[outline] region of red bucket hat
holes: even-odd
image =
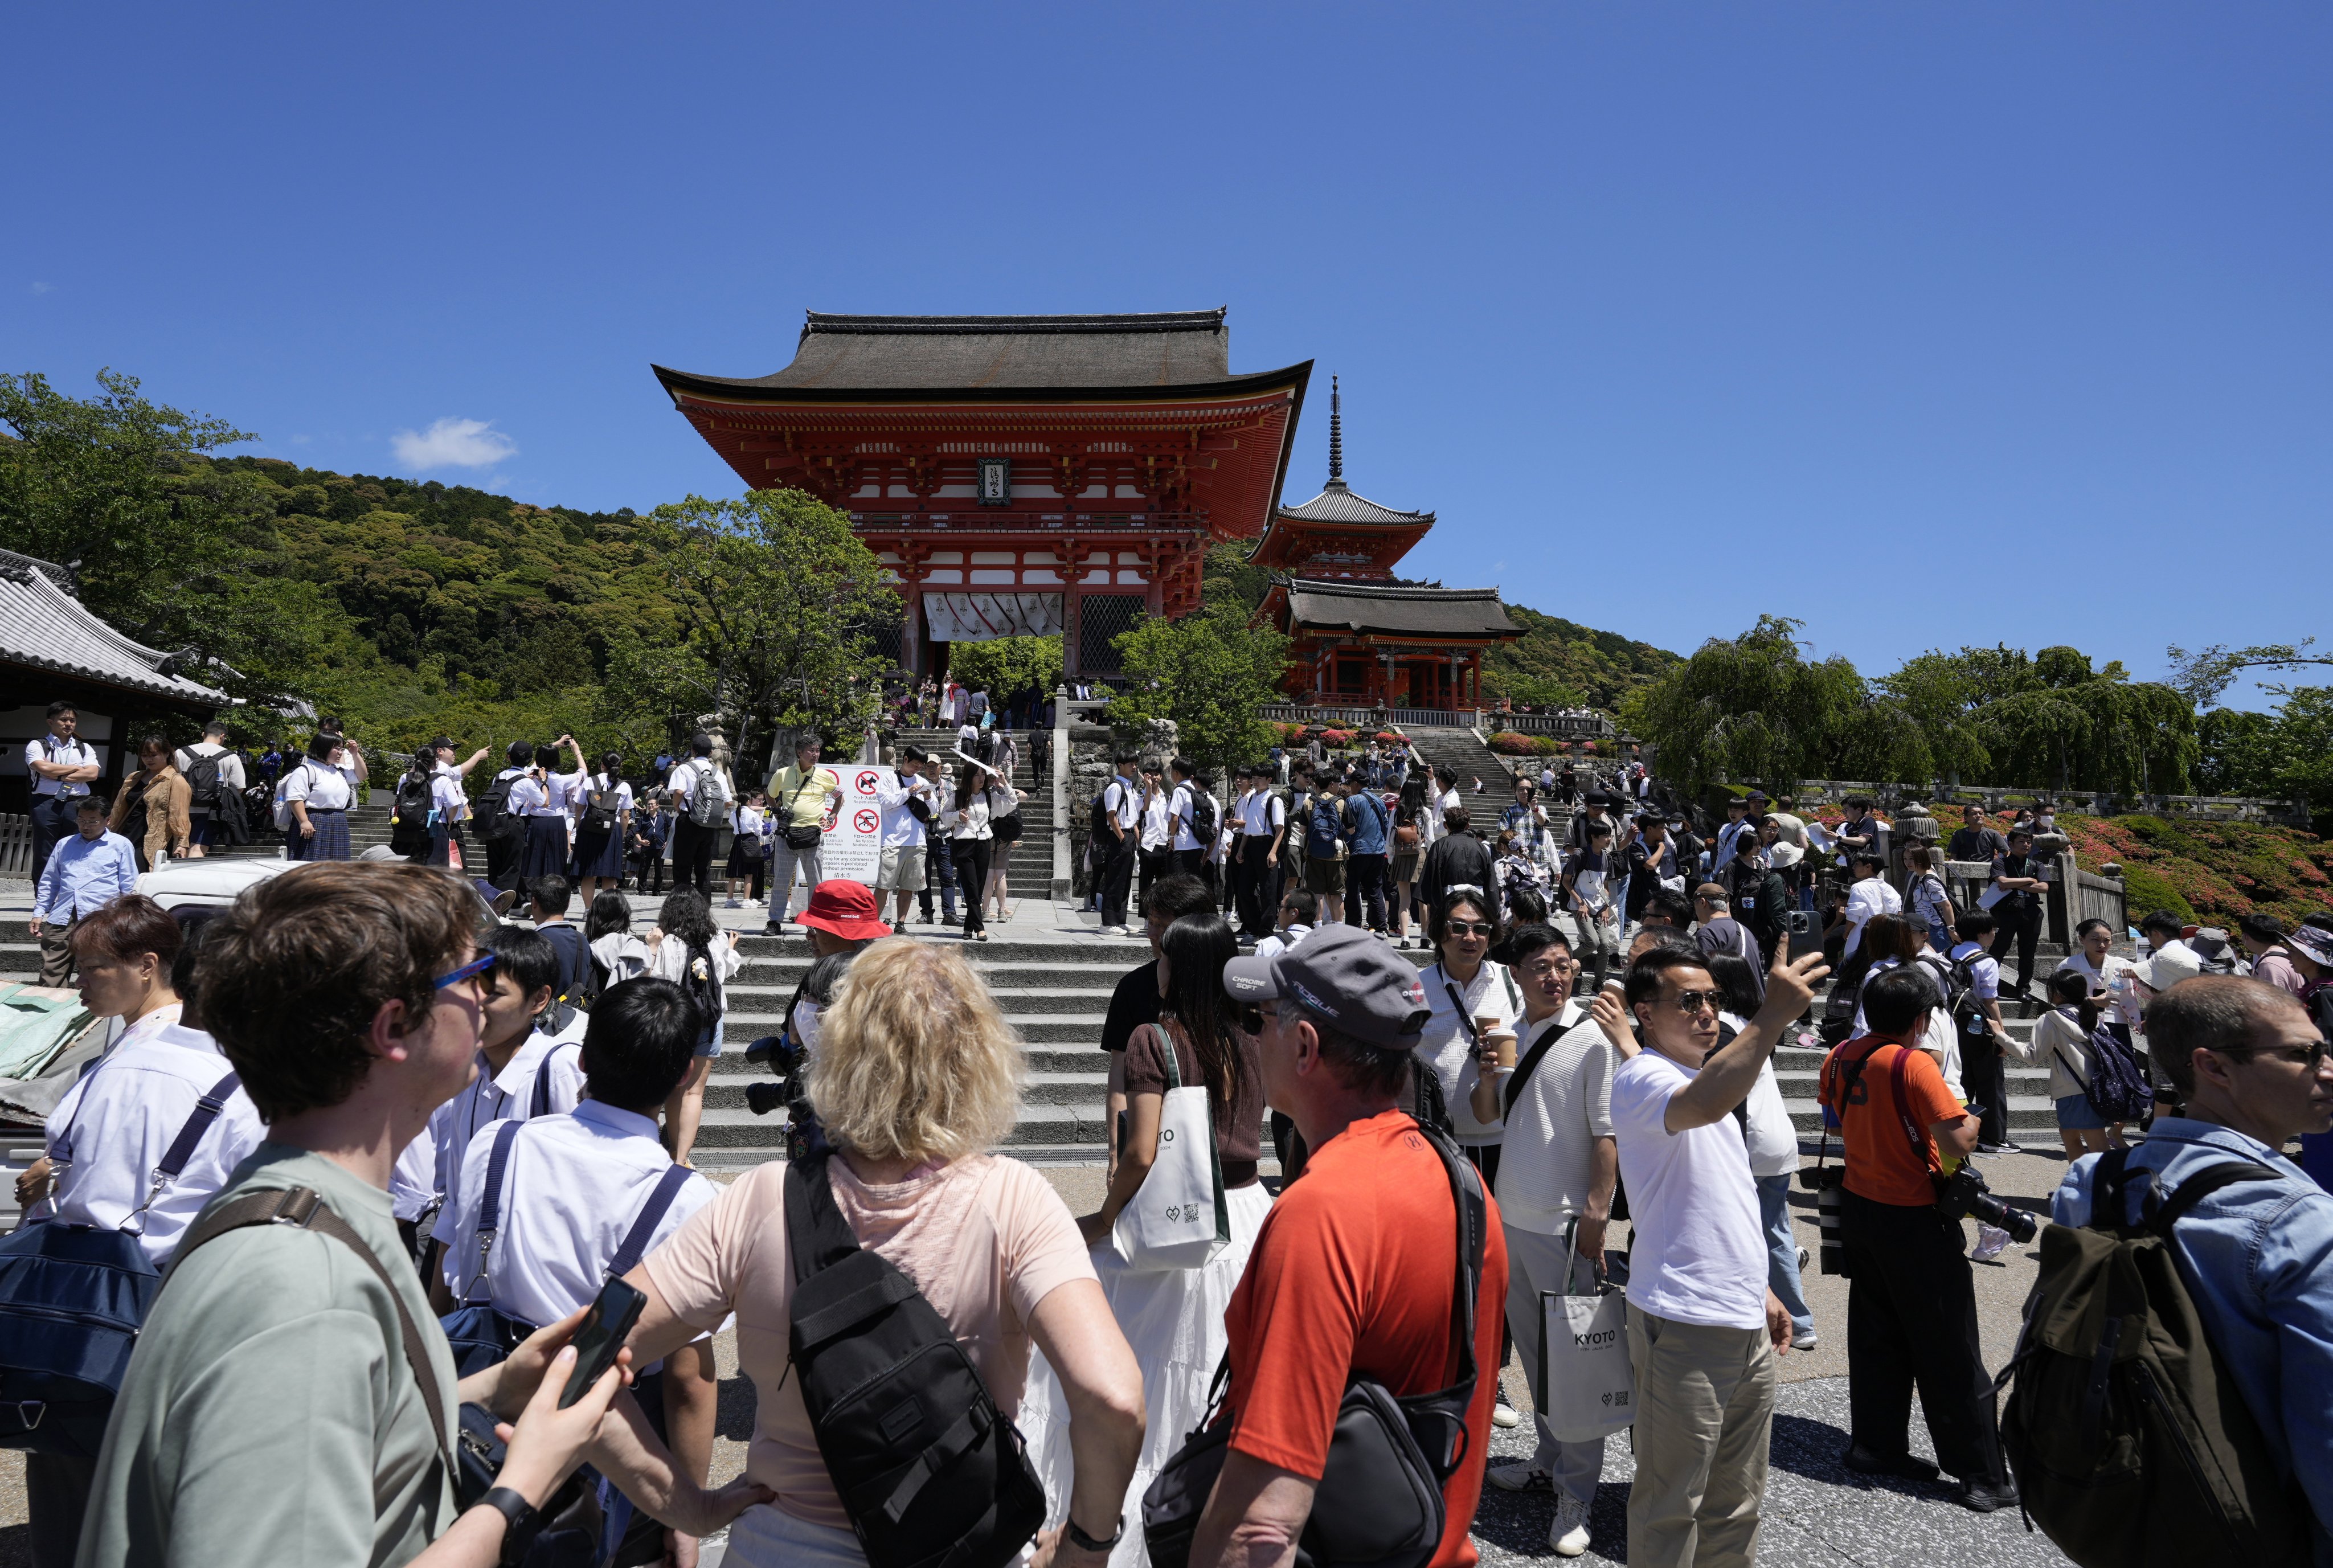
[[[845,879],[831,879],[817,885],[799,919],[801,925],[821,928],[847,940],[868,940],[891,936],[891,928],[878,918],[875,894],[861,883]]]

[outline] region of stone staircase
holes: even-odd
[[[1010,896],[1042,899],[1050,895],[1052,874],[1053,799],[1050,775],[1041,781],[1034,774],[1028,732],[1016,732],[1019,757],[1013,774],[1013,784],[1030,796],[1021,806],[1022,835],[1015,844],[1008,869]],[[893,744],[916,746],[934,755],[952,759],[957,737],[954,729],[910,729],[897,733]]]
[[[1484,798],[1496,801],[1498,810],[1512,803],[1512,770],[1507,761],[1490,749],[1471,729],[1456,727],[1431,727],[1406,726],[1402,728],[1418,752],[1434,766],[1448,766],[1457,775],[1459,792],[1472,805],[1474,781],[1480,777],[1485,791]]]
[[[347,813],[352,859],[370,846],[388,842],[390,835],[389,791],[375,789],[369,803],[351,807]],[[253,824],[254,841],[240,846],[214,846],[208,851],[211,857],[272,860],[283,858],[283,835],[273,828],[264,812]]]

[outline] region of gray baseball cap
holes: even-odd
[[[1430,1015],[1418,970],[1383,940],[1356,927],[1338,925],[1312,932],[1301,942],[1270,957],[1243,957],[1226,962],[1224,971],[1224,992],[1237,1003],[1292,1000],[1320,1021],[1354,1038],[1387,1049],[1414,1048]]]

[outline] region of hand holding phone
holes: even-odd
[[[575,1368],[559,1399],[560,1409],[571,1407],[610,1369],[646,1306],[644,1294],[619,1279],[610,1280],[589,1309],[572,1341],[578,1355]]]

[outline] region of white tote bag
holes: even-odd
[[[1208,1093],[1205,1087],[1181,1084],[1176,1049],[1161,1026],[1167,1083],[1162,1107],[1157,1156],[1138,1191],[1118,1216],[1113,1230],[1113,1241],[1130,1271],[1146,1273],[1197,1268],[1210,1262],[1231,1240],[1228,1210],[1213,1130]]]
[[[1626,1331],[1626,1297],[1620,1290],[1597,1283],[1589,1263],[1571,1252],[1576,1220],[1567,1227],[1566,1251],[1572,1264],[1569,1285],[1577,1286],[1585,1274],[1589,1284],[1588,1294],[1541,1292],[1540,1356],[1542,1386],[1534,1392],[1538,1405],[1558,1441],[1582,1442],[1600,1438],[1632,1424],[1634,1418],[1634,1381]]]

